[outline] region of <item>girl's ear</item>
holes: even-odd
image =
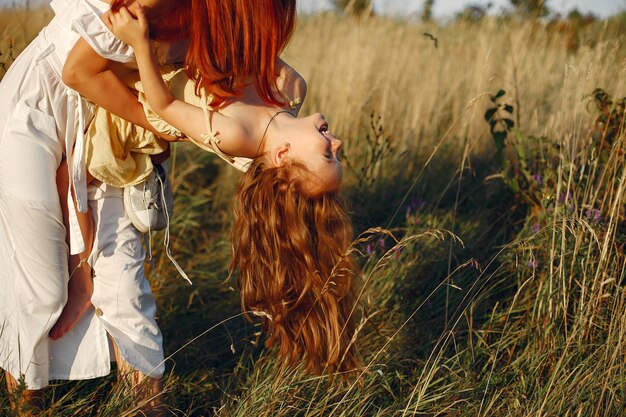
[[[275,167],[280,167],[284,165],[288,161],[290,148],[290,143],[285,143],[277,147],[272,151],[272,162]]]

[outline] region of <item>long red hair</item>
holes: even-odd
[[[158,41],[169,42],[182,40],[188,38],[191,25],[191,21],[192,9],[191,0],[177,0],[170,2],[170,7],[163,9],[159,14],[149,14],[148,19],[150,27],[150,38]],[[111,4],[111,9],[116,11],[121,7],[128,3],[128,0],[113,0]]]
[[[282,105],[286,101],[278,92],[276,84],[276,60],[293,33],[296,15],[296,0],[228,0],[224,1],[206,0],[191,0],[192,8],[190,39],[186,63],[189,77],[196,81],[196,93],[203,87],[207,93],[214,95],[212,105],[219,106],[228,98],[238,96],[240,87],[250,80],[254,82],[260,97],[268,104]]]
[[[195,81],[197,95],[202,88],[213,97],[212,106],[219,106],[228,98],[239,96],[239,88],[249,81],[253,81],[261,98],[268,104],[279,105],[285,104],[286,100],[278,91],[276,83],[276,60],[288,42],[294,30],[296,17],[296,0],[176,0],[158,15],[149,15],[150,38],[161,41],[174,41],[189,38],[189,44],[186,63],[189,78]],[[129,0],[112,0],[111,10],[117,10]]]
[[[263,156],[255,160],[247,172],[240,178],[233,202],[234,223],[232,233],[233,256],[230,268],[231,275],[236,272],[241,294],[241,305],[243,310],[259,316],[267,336],[266,344],[277,348],[279,356],[284,364],[293,365],[304,364],[306,369],[316,373],[352,370],[360,365],[354,343],[355,327],[352,315],[356,303],[355,290],[358,269],[348,252],[353,238],[351,224],[336,193],[329,193],[313,198],[302,191],[308,172],[302,164],[294,163],[279,167],[272,167]]]

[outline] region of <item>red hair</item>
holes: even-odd
[[[278,56],[286,45],[294,30],[296,11],[296,0],[229,0],[220,2],[213,0],[191,0],[192,6],[190,40],[186,63],[189,77],[196,82],[196,93],[203,87],[208,94],[214,95],[212,105],[219,106],[228,98],[238,96],[240,88],[252,78],[260,97],[268,104],[283,105],[285,100],[277,90],[275,67]]]
[[[171,2],[170,6],[157,14],[150,14],[148,17],[150,28],[150,38],[158,41],[169,42],[182,40],[189,38],[189,31],[191,24],[191,13],[192,11],[191,0],[176,0]],[[111,4],[111,10],[116,11],[121,7],[127,4],[127,0],[113,0]]]
[[[201,88],[214,97],[211,105],[218,106],[229,98],[239,96],[240,88],[252,79],[260,96],[267,104],[284,105],[286,100],[279,94],[276,82],[276,60],[293,33],[296,16],[296,0],[174,0],[169,8],[157,15],[149,16],[150,38],[161,41],[173,41],[189,38],[189,47],[186,60],[188,77],[196,82],[196,94]],[[111,10],[116,10],[125,4],[128,0],[112,0]]]

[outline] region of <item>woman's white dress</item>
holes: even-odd
[[[62,66],[76,41],[82,36],[102,57],[121,62],[133,62],[132,49],[114,37],[98,18],[110,5],[98,0],[52,0],[55,18],[14,62],[0,84],[0,366],[17,378],[23,377],[29,389],[43,388],[52,379],[83,379],[106,375],[110,370],[110,349],[107,332],[112,335],[123,356],[134,368],[156,377],[163,374],[162,337],[155,320],[156,306],[142,267],[145,257],[140,236],[125,216],[120,189],[103,185],[89,189],[89,201],[96,224],[96,242],[90,259],[94,270],[94,309],[85,314],[73,330],[57,341],[52,341],[47,334],[60,314],[67,298],[68,252],[55,177],[57,169],[66,151],[82,148],[82,132],[92,116],[92,105],[62,83],[61,76]],[[84,207],[87,198],[83,175],[84,167],[74,153],[78,164],[73,171],[73,178]],[[170,61],[180,58],[180,51],[165,53]],[[78,229],[70,227],[72,236],[76,236]]]

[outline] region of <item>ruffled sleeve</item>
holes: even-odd
[[[98,0],[53,0],[51,4],[57,19],[66,27],[79,35],[101,56],[107,59],[123,63],[131,62],[135,61],[133,49],[128,45],[117,38],[112,34],[99,17],[109,9],[109,4]]]
[[[132,72],[123,78],[123,82],[130,88],[137,91],[138,100],[142,105],[148,122],[160,133],[178,137],[184,137],[184,134],[179,130],[169,124],[153,111],[148,102],[145,96],[144,90],[138,72]],[[181,78],[180,75],[184,75],[184,69],[171,65],[161,65],[160,71],[164,81],[170,90],[172,89],[171,83],[173,79]]]

